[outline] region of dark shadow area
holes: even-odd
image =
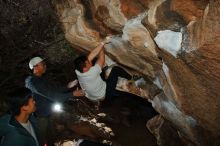
[[[73,77],[73,70],[71,67],[71,62],[76,54],[74,50],[70,45],[65,39],[62,29],[55,12],[53,6],[50,1],[39,0],[39,1],[32,0],[28,1],[24,0],[1,0],[0,3],[0,89],[1,87],[0,94],[0,105],[1,109],[0,113],[5,111],[7,107],[5,105],[3,101],[7,94],[14,90],[16,88],[24,86],[24,80],[30,72],[28,65],[29,60],[34,56],[40,56],[47,59],[49,72],[53,75],[57,75],[53,77],[60,83],[64,83]]]
[[[101,108],[97,109],[95,104],[90,102],[84,98],[80,98],[77,100],[67,102],[65,106],[65,114],[58,114],[54,113],[52,119],[54,126],[55,131],[53,133],[56,140],[61,141],[76,139],[86,139],[91,141],[100,142],[107,140],[113,142],[113,146],[143,146],[147,145],[152,146],[156,146],[156,140],[154,136],[149,132],[146,126],[147,121],[153,117],[158,114],[154,110],[149,102],[145,99],[138,97],[118,97],[113,101],[111,105],[101,105]],[[115,136],[110,135],[102,130],[102,128],[91,124],[91,119],[93,119],[95,118],[100,125],[104,124],[106,126],[111,128]],[[98,116],[98,113],[104,113],[107,115],[104,117]],[[79,119],[88,119],[85,121]]]
[[[157,112],[153,109],[151,105],[147,100],[140,97],[135,96],[131,97],[127,96],[129,97],[119,97],[113,101],[112,105],[108,107],[103,106],[101,110],[102,111],[103,111],[110,116],[111,120],[105,122],[112,128],[115,133],[116,137],[115,138],[117,142],[123,146],[143,146],[147,145],[152,146],[157,146],[155,138],[148,130],[146,126],[147,121],[156,115],[157,115]]]

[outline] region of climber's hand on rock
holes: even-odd
[[[104,43],[106,44],[111,42],[111,41],[113,37],[114,36],[107,36],[103,42]]]

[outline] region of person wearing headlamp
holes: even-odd
[[[59,102],[57,103],[62,103],[68,100],[77,96],[84,96],[84,94],[83,90],[78,90],[72,91],[68,88],[70,88],[77,84],[76,80],[69,83],[68,87],[59,87],[54,85],[53,83],[49,82],[50,80],[46,74],[46,69],[47,69],[46,65],[45,60],[40,57],[35,57],[31,59],[29,63],[29,67],[33,73],[33,75],[28,76],[25,81],[25,87],[31,90],[35,98],[36,102],[37,109],[35,113],[37,117],[38,124],[40,131],[41,129],[41,133],[40,142],[41,140],[43,144],[48,144],[48,146],[50,142],[49,137],[50,139],[49,132],[48,134],[50,128],[48,128],[50,124],[49,119],[50,116],[53,110],[54,103]]]

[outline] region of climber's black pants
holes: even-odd
[[[145,99],[142,98],[134,94],[129,93],[127,92],[119,91],[115,89],[118,81],[118,77],[122,77],[127,79],[129,80],[133,77],[129,74],[123,69],[117,66],[115,66],[112,70],[107,80],[106,81],[107,86],[106,89],[106,96],[104,101],[104,105],[111,105],[111,104],[114,99],[120,97],[118,98],[126,97],[126,99],[131,100],[133,100],[140,103],[145,103],[147,109],[148,115],[152,117],[157,114],[157,113],[152,106],[152,104]]]
[[[131,79],[131,75],[129,74],[123,69],[117,66],[113,67],[109,76],[106,81],[107,86],[106,89],[106,99],[104,100],[108,99],[106,100],[111,100],[112,97],[124,96],[124,92],[119,91],[115,89],[118,81],[118,77],[120,77],[125,78],[129,80]]]

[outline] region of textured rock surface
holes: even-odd
[[[93,0],[89,1],[83,0],[79,1],[75,0],[62,1],[54,0],[54,4],[56,8],[60,21],[63,25],[63,30],[68,41],[80,51],[87,52],[99,44],[103,37],[109,34],[115,35],[111,43],[105,46],[107,55],[116,62],[140,74],[149,79],[161,89],[161,93],[149,98],[155,108],[163,117],[171,122],[185,138],[197,145],[220,145],[220,117],[219,113],[220,109],[220,95],[219,91],[220,87],[220,61],[219,57],[220,51],[220,0],[199,0],[201,1],[191,0],[182,1],[176,0],[128,0]],[[164,30],[169,30],[181,33],[182,37],[181,46],[176,55],[172,53],[168,52],[166,48],[157,48],[161,45],[155,43],[154,39],[157,35],[158,31]]]
[[[157,142],[158,146],[187,146],[193,146],[193,144],[180,138],[178,132],[172,125],[169,121],[165,120],[162,116],[155,116],[155,117],[148,121],[146,126],[154,135],[157,139]]]

